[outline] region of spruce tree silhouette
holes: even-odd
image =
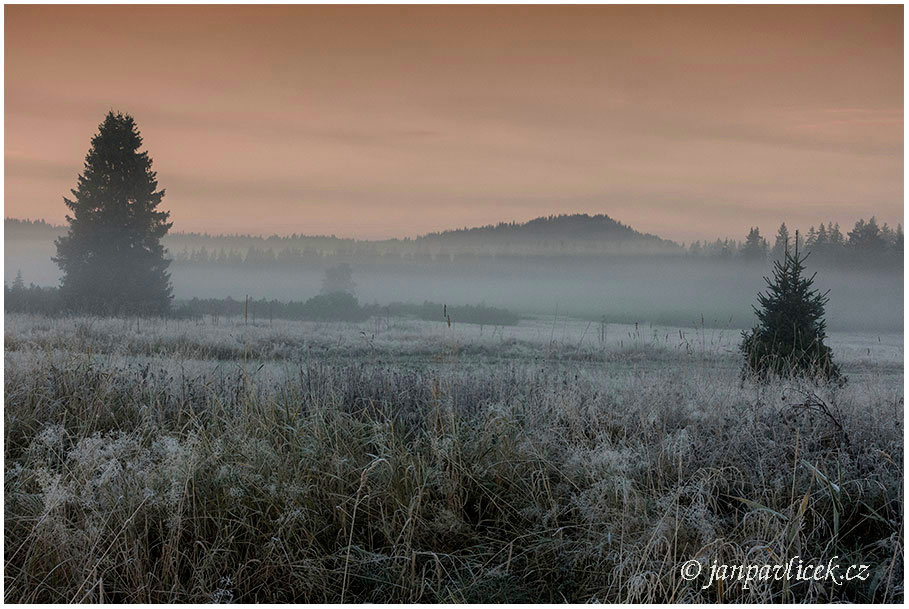
[[[752,227],[748,234],[745,242],[740,251],[740,256],[745,260],[751,262],[766,262],[768,247],[767,241],[761,236],[758,228]]]
[[[172,226],[168,220],[169,212],[156,210],[164,195],[164,190],[157,190],[157,179],[147,152],[138,152],[142,139],[133,118],[125,114],[109,112],[93,139],[71,200],[63,198],[72,215],[65,216],[69,226],[68,234],[56,240],[57,255],[53,259],[63,271],[60,292],[65,307],[70,310],[103,314],[163,314],[169,310],[171,303],[171,287],[165,250],[160,241]]]
[[[798,249],[798,233],[796,233],[796,246],[793,254],[786,245],[783,259],[774,262],[773,279],[765,278],[768,287],[767,292],[758,294],[758,307],[753,307],[760,323],[750,331],[742,333],[743,339],[740,349],[745,358],[743,373],[765,379],[773,375],[784,377],[800,376],[833,380],[843,380],[839,368],[833,361],[831,349],[823,343],[826,338],[825,306],[828,300],[827,293],[821,294],[812,287],[816,274],[806,278],[804,263],[808,255],[800,256]]]

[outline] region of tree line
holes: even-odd
[[[402,303],[378,304],[361,304],[353,294],[345,291],[324,291],[320,294],[305,301],[283,301],[263,299],[239,300],[231,298],[194,298],[175,302],[166,316],[173,318],[200,320],[207,317],[216,322],[221,318],[246,319],[251,322],[281,320],[304,321],[336,321],[359,322],[372,318],[407,317],[443,323],[464,323],[497,326],[509,326],[517,324],[522,317],[507,309],[484,305],[447,305],[426,301],[421,304]],[[54,287],[26,286],[19,272],[12,284],[4,283],[5,311],[11,313],[23,313],[53,316],[64,314],[69,311],[59,289]]]
[[[783,259],[786,245],[794,246],[797,232],[800,250],[811,255],[813,264],[825,267],[854,268],[901,268],[903,256],[903,231],[900,223],[894,230],[886,223],[880,226],[873,215],[869,220],[859,219],[851,230],[844,234],[838,223],[829,222],[810,227],[807,233],[789,230],[785,223],[781,224],[771,245],[757,227],[752,227],[744,240],[718,239],[712,242],[694,241],[686,248],[679,248],[679,254],[691,258],[766,263]],[[404,264],[464,266],[518,262],[529,258],[538,261],[555,255],[502,252],[450,252],[444,248],[434,253],[427,250],[408,252],[365,246],[352,245],[341,250],[327,252],[314,248],[267,248],[252,246],[246,249],[229,248],[185,247],[173,256],[174,264],[181,266],[211,266],[258,269],[279,268],[289,269],[310,265],[329,265],[344,261],[365,265],[382,264]],[[557,258],[588,258],[594,254],[564,253]]]
[[[811,255],[812,263],[819,266],[849,268],[901,268],[903,257],[903,231],[900,223],[894,230],[886,223],[879,225],[873,215],[869,220],[859,219],[851,230],[844,235],[838,223],[820,223],[816,228],[813,224],[807,232],[790,231],[785,222],[781,224],[774,238],[772,247],[757,227],[752,227],[743,242],[724,240],[703,244],[699,241],[692,243],[687,250],[688,256],[727,259],[736,259],[748,262],[767,262],[784,260],[786,248],[794,248],[796,244],[801,252]]]

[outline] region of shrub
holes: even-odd
[[[367,319],[368,315],[360,306],[356,297],[346,292],[333,292],[315,296],[304,303],[301,311],[303,319],[323,321],[361,321]]]

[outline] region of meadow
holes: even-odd
[[[829,342],[848,379],[845,385],[781,379],[761,384],[740,377],[739,329],[599,323],[552,315],[506,327],[374,317],[362,323],[64,317],[5,315],[5,600],[9,602],[566,602],[744,602],[903,601],[903,341],[901,333],[832,333]],[[685,563],[776,564],[796,558],[806,563],[868,564],[864,581],[781,581],[708,583],[705,575],[688,582],[679,573]]]

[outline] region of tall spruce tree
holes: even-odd
[[[841,379],[840,369],[833,361],[831,348],[824,344],[826,337],[825,306],[828,300],[827,293],[821,294],[813,286],[815,275],[806,278],[804,263],[808,255],[799,255],[797,237],[795,251],[785,250],[783,260],[774,262],[773,279],[765,278],[768,287],[767,292],[758,294],[758,307],[753,307],[760,323],[750,331],[742,333],[743,341],[740,348],[745,358],[744,372],[764,379],[772,375],[786,377],[800,376],[825,378],[833,380]]]
[[[106,314],[124,313],[161,314],[169,311],[172,291],[165,250],[160,241],[171,227],[168,211],[157,211],[165,190],[157,190],[156,174],[151,168],[152,162],[147,152],[138,152],[143,142],[132,116],[110,112],[93,138],[76,189],[72,190],[73,199],[63,198],[71,213],[66,216],[69,227],[68,233],[56,240],[57,254],[54,260],[62,269],[61,296],[67,309]]]

